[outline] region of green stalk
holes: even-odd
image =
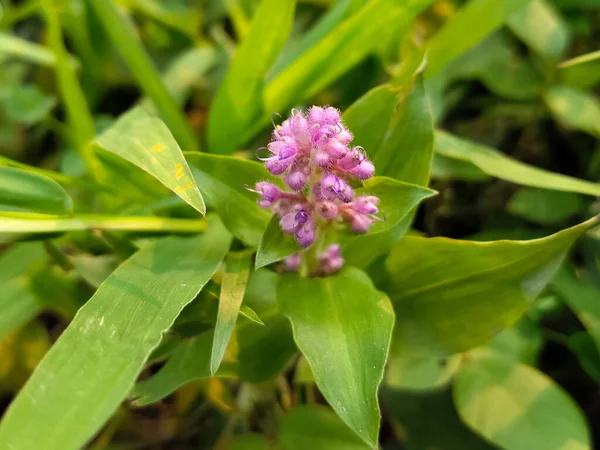
[[[75,72],[69,61],[69,55],[65,47],[56,3],[52,0],[44,0],[42,4],[47,23],[49,43],[56,57],[56,71],[59,88],[65,107],[70,125],[73,131],[78,148],[89,170],[94,169],[93,156],[87,146],[88,142],[92,140],[95,134],[95,128],[93,118]]]
[[[173,98],[162,83],[159,75],[152,61],[139,40],[136,36],[133,28],[127,17],[122,15],[112,0],[88,0],[102,23],[114,46],[131,69],[133,75],[141,86],[146,95],[151,98],[174,135],[184,149],[199,151],[199,145],[190,127]]]
[[[2,212],[0,216],[0,233],[34,234],[96,229],[101,230],[153,232],[196,233],[206,230],[207,224],[205,220],[155,217],[156,216],[118,216],[96,215],[79,215],[72,217],[66,217],[32,213],[24,213]]]

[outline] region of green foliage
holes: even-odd
[[[67,0],[0,1],[0,396],[0,449],[111,449],[156,448],[242,450],[366,449],[453,450],[590,449],[598,423],[600,368],[600,237],[598,200],[600,193],[599,19],[595,0]],[[308,130],[291,111],[307,111],[312,105],[337,107],[343,123],[315,108]],[[353,136],[347,158],[335,157],[347,129]],[[315,185],[331,172],[344,178],[350,189],[340,184]],[[315,222],[315,243],[304,248],[299,243]],[[308,185],[293,192],[292,172]],[[282,167],[290,157],[294,164],[278,175],[271,165]]]

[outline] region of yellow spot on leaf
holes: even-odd
[[[177,164],[175,165],[176,173],[176,179],[179,179],[183,177],[184,176],[184,172],[183,165],[181,164]]]
[[[158,144],[154,146],[152,150],[156,152],[160,152],[164,150],[164,146],[160,144]]]

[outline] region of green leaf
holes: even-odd
[[[531,0],[526,6],[511,14],[508,20],[508,26],[522,41],[539,54],[551,60],[559,60],[567,48],[569,43],[569,28],[560,15],[548,1],[544,0]]]
[[[285,450],[328,450],[332,449],[341,450],[362,450],[370,448],[345,425],[338,417],[325,407],[314,405],[310,406],[306,405],[294,408],[284,416],[279,436]]]
[[[284,233],[279,225],[280,219],[278,215],[273,215],[259,242],[255,263],[255,269],[258,269],[283,259],[302,250],[302,247],[296,241],[293,236]]]
[[[291,30],[295,8],[296,0],[263,0],[255,13],[247,34],[237,49],[226,76],[218,91],[210,111],[208,122],[208,139],[210,151],[214,153],[227,154],[233,153],[243,141],[244,135],[259,117],[274,110],[264,108],[262,99],[265,75],[284,45]]]
[[[438,152],[433,155],[431,170],[431,176],[433,179],[452,180],[457,180],[473,182],[484,182],[489,180],[489,176],[476,166],[466,160],[455,159],[444,156]]]
[[[117,155],[141,168],[152,175],[202,214],[205,214],[206,208],[201,194],[193,178],[189,167],[178,144],[164,123],[157,118],[150,116],[141,109],[134,109],[120,117],[114,125],[99,136],[95,141],[99,146]]]
[[[215,208],[225,225],[233,235],[251,247],[257,247],[270,218],[271,213],[257,205],[258,195],[247,190],[244,186],[253,186],[256,182],[265,180],[274,181],[262,164],[252,161],[226,156],[211,155],[191,152],[185,154],[192,168],[193,173],[197,184],[205,195],[207,202]]]
[[[544,342],[543,341],[542,331],[537,323],[533,322],[528,316],[524,316],[513,326],[502,331],[496,335],[488,345],[488,347],[508,358],[518,362],[535,366],[537,362],[538,354]]]
[[[457,376],[454,388],[454,399],[462,420],[475,431],[502,448],[510,450],[523,450],[535,448],[551,450],[567,449],[591,449],[590,437],[584,417],[573,400],[556,384],[548,377],[534,368],[514,362],[490,351],[472,352]]]
[[[431,77],[435,75],[448,63],[471,48],[485,37],[502,26],[511,14],[526,6],[527,0],[471,0],[454,15],[442,27],[428,42],[427,65],[425,72],[426,77]]]
[[[290,275],[283,277],[278,289],[278,301],[283,312],[291,321],[296,342],[312,369],[317,385],[331,406],[348,426],[373,448],[377,446],[380,418],[377,391],[382,379],[394,321],[394,315],[387,297],[376,290],[367,275],[355,268],[350,268],[335,277],[305,279]]]
[[[503,241],[483,242],[461,241],[444,238],[405,237],[391,252],[384,264],[389,277],[385,286],[397,313],[394,344],[394,350],[405,356],[446,355],[463,351],[486,342],[498,331],[511,325],[528,309],[528,302],[532,301],[552,278],[571,244],[584,232],[595,223],[593,219],[545,238],[527,241]]]
[[[513,159],[494,149],[455,137],[445,132],[438,130],[435,134],[435,152],[447,157],[470,162],[489,175],[521,185],[561,191],[574,192],[596,196],[600,195],[600,184],[583,180],[537,168]]]
[[[249,320],[257,324],[261,325],[265,325],[258,315],[253,309],[246,305],[242,305],[240,308],[239,314],[244,316],[245,317]]]
[[[249,276],[252,252],[246,251],[237,253],[230,253],[227,257],[222,279],[218,313],[216,323],[210,362],[210,372],[214,375],[220,364],[232,334],[244,296]]]
[[[167,362],[157,373],[149,379],[137,383],[128,397],[134,398],[134,405],[140,407],[154,403],[166,397],[188,383],[198,379],[211,377],[211,352],[214,334],[211,329],[182,343],[176,348]],[[235,372],[224,363],[216,376],[232,377]]]
[[[326,36],[284,69],[270,82],[265,91],[266,111],[282,111],[292,104],[312,97],[357,64],[373,51],[380,42],[382,34],[392,31],[396,32],[411,23],[415,16],[428,6],[433,0],[372,0],[356,13],[341,23]]]
[[[600,354],[595,340],[586,332],[578,332],[567,337],[566,342],[570,350],[576,357],[580,365],[585,371],[596,383],[600,383]]]
[[[547,91],[545,97],[545,101],[555,119],[562,123],[567,127],[584,131],[597,137],[600,137],[600,102],[592,94],[569,87],[565,86],[554,86]]]
[[[584,208],[585,204],[581,196],[571,192],[564,192],[533,188],[522,188],[511,198],[507,206],[507,210],[511,213],[523,217],[532,222],[543,224],[551,224],[563,222],[579,212]]]
[[[98,288],[110,274],[114,271],[118,264],[118,256],[110,254],[94,256],[96,255],[83,254],[69,257],[69,260],[74,267],[74,270],[88,283],[94,288]]]
[[[32,234],[48,234],[79,230],[90,230],[95,229],[146,232],[165,232],[196,233],[206,230],[206,221],[202,220],[144,216],[113,216],[91,215],[81,215],[70,217],[63,217],[52,215],[32,213],[0,212],[0,241],[13,240]]]
[[[594,87],[600,80],[600,50],[594,52],[582,55],[563,62],[558,65],[558,76],[561,82],[570,86],[581,89],[586,89]]]
[[[9,95],[2,99],[4,109],[8,117],[16,121],[31,125],[42,121],[50,112],[56,103],[56,99],[52,96],[46,95],[35,85],[28,85],[18,86],[19,85],[10,87]]]
[[[67,214],[73,211],[73,202],[71,198],[59,184],[49,178],[20,169],[8,167],[0,167],[0,205],[6,205],[22,209],[52,214]]]
[[[171,238],[160,240],[146,247],[120,266],[102,285],[93,297],[81,308],[73,321],[50,350],[7,411],[0,425],[0,441],[9,446],[17,446],[23,449],[55,449],[66,450],[79,448],[99,430],[131,389],[146,360],[185,305],[191,301],[202,287],[212,276],[228,250],[231,240],[230,236],[219,222],[211,219],[208,231],[203,235],[191,239]]]
[[[558,272],[551,285],[553,290],[559,294],[560,296],[583,324],[600,351],[600,303],[598,300],[600,292],[591,281],[583,277],[577,277],[572,267],[566,266]]]
[[[126,62],[137,81],[148,97],[150,97],[158,109],[161,115],[172,131],[180,145],[187,150],[199,150],[199,144],[185,118],[176,103],[163,84],[150,57],[145,50],[141,42],[137,37],[133,26],[128,17],[121,13],[114,2],[102,0],[87,0],[95,12],[116,49]]]

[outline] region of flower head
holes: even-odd
[[[379,198],[369,195],[356,196],[351,184],[373,177],[375,169],[362,148],[349,146],[354,137],[342,122],[340,112],[331,106],[313,106],[306,112],[293,109],[289,118],[275,128],[271,142],[267,145],[268,155],[263,160],[271,175],[281,176],[289,191],[282,190],[272,183],[266,182],[257,183],[254,190],[261,196],[260,206],[270,209],[280,217],[280,226],[285,233],[294,235],[297,242],[304,248],[310,247],[318,238],[321,231],[328,223],[347,223],[354,232],[365,233],[377,218]],[[317,256],[321,272],[327,274],[339,270],[344,262],[339,245],[335,244]],[[301,266],[297,255],[292,255],[285,260],[285,266],[288,271]]]

